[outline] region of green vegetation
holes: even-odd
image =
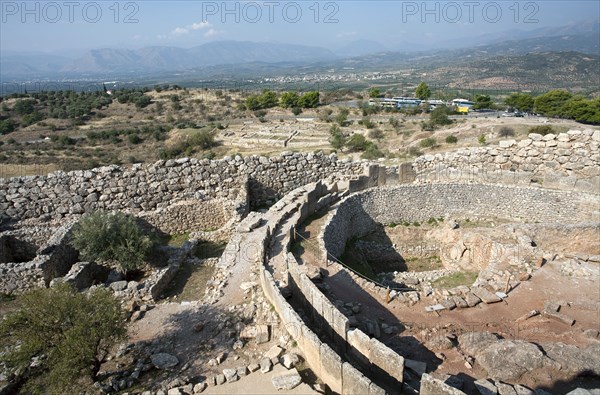
[[[281,108],[299,108],[299,102],[300,98],[298,94],[295,92],[286,92],[282,93],[279,99],[279,104]]]
[[[185,233],[181,234],[175,234],[169,235],[167,240],[166,242],[168,246],[170,246],[180,248],[184,243],[185,242],[189,240],[189,233]]]
[[[423,130],[433,130],[439,126],[443,126],[447,125],[452,124],[452,120],[447,116],[452,114],[452,110],[448,107],[444,105],[438,106],[430,113],[430,118],[428,122],[424,122],[422,126]]]
[[[562,90],[553,90],[535,98],[535,111],[545,116],[572,119],[578,122],[592,124],[600,124],[600,96],[590,100],[580,95],[574,96],[569,92]]]
[[[264,90],[261,95],[252,95],[246,98],[246,108],[251,111],[271,108],[277,106],[278,102],[277,95],[274,91]]]
[[[440,258],[437,256],[430,256],[432,257],[424,256],[417,257],[411,257],[406,259],[405,263],[407,267],[407,271],[414,272],[419,272],[435,270],[443,268],[443,265]]]
[[[514,129],[509,127],[504,126],[499,129],[498,136],[501,137],[505,138],[506,137],[511,137],[515,136],[515,132]]]
[[[369,91],[369,97],[372,98],[379,98],[381,95],[381,93],[379,89],[377,88],[371,88]]]
[[[79,251],[82,258],[88,260],[109,262],[114,261],[118,262],[120,270],[125,273],[139,268],[144,264],[147,256],[154,246],[154,240],[143,232],[136,222],[134,218],[121,212],[111,213],[98,211],[80,220],[74,227],[71,244]]]
[[[24,372],[27,368],[26,383],[22,389],[23,393],[41,394],[55,394],[78,393],[95,380],[102,363],[108,355],[108,350],[126,334],[125,317],[118,300],[106,289],[98,288],[91,291],[89,295],[81,294],[65,283],[51,288],[36,290],[20,297],[21,307],[18,311],[8,314],[0,324],[0,343],[5,351],[0,356],[0,360],[12,371]],[[31,363],[34,359],[36,367]]]
[[[446,276],[436,279],[433,283],[434,286],[447,289],[456,287],[462,285],[470,286],[474,283],[479,273],[466,271],[464,272],[456,272]]]
[[[505,99],[505,104],[509,106],[509,111],[511,112],[515,109],[522,112],[531,112],[534,107],[534,101],[533,97],[529,94],[525,93],[514,93]]]
[[[495,108],[495,106],[492,101],[489,95],[483,95],[477,94],[475,97],[475,104],[473,105],[473,109],[476,110],[487,109],[491,109]]]
[[[421,82],[418,86],[415,92],[415,96],[419,99],[422,100],[426,100],[430,98],[431,96],[431,91],[427,84],[423,82]]]
[[[454,135],[450,135],[446,137],[445,142],[449,144],[456,144],[458,142],[458,138]]]
[[[186,156],[191,156],[200,151],[205,151],[217,145],[215,138],[215,134],[212,130],[204,129],[202,130],[194,131],[176,144],[172,146],[164,148],[160,152],[161,159],[170,159],[179,157],[183,155]]]
[[[484,145],[486,144],[486,138],[484,134],[480,134],[478,138],[478,140],[479,144]]]
[[[343,133],[338,125],[333,125],[330,129],[329,134],[330,132],[330,136],[329,141],[333,148],[337,150],[341,150],[345,145],[347,141],[347,139]]]
[[[431,137],[423,139],[419,143],[420,147],[427,148],[433,148],[437,146],[437,142],[435,138]]]
[[[528,133],[534,133],[544,135],[548,134],[555,133],[555,132],[551,125],[540,125],[529,128]]]
[[[382,140],[385,136],[383,132],[379,129],[375,128],[376,129],[371,129],[368,133],[368,137],[374,139],[378,140]]]
[[[340,108],[339,111],[338,115],[335,118],[335,122],[339,124],[341,126],[345,126],[347,121],[347,118],[349,114],[349,109],[347,108]]]

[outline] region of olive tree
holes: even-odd
[[[52,288],[35,290],[20,297],[20,310],[8,314],[0,323],[0,344],[4,352],[0,352],[0,360],[10,371],[25,373],[24,393],[43,394],[53,394],[76,393],[75,388],[82,387],[96,380],[101,365],[108,355],[108,350],[126,335],[126,318],[119,302],[109,291],[103,288],[96,288],[88,294],[79,293],[68,284],[62,283]]]
[[[92,261],[102,261],[106,262],[117,261],[123,273],[140,268],[145,262],[146,257],[153,247],[154,243],[151,237],[145,234],[132,217],[120,212],[111,213],[98,211],[84,218],[74,226],[71,243],[80,253],[84,259]]]

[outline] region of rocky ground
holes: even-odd
[[[434,246],[445,263],[443,268],[432,271],[396,273],[394,284],[414,289],[408,292],[378,292],[369,287],[358,286],[338,265],[324,266],[316,250],[306,246],[300,251],[303,262],[319,265],[324,276],[320,289],[350,317],[352,322],[373,336],[378,337],[408,359],[425,362],[414,364],[410,370],[421,373],[426,371],[469,393],[482,386],[493,387],[490,393],[528,393],[525,388],[545,390],[549,393],[565,393],[577,387],[599,388],[600,344],[600,242],[597,223],[570,226],[535,224],[504,224],[498,221],[487,221],[483,223],[450,223],[388,227],[379,232],[381,237],[366,237],[369,243],[387,243],[406,258],[423,253],[427,257],[437,254],[429,248]],[[437,279],[467,268],[480,274],[475,284],[488,291],[489,301],[482,295],[471,305],[445,302],[456,300],[470,301],[459,291],[480,289],[454,284],[447,288],[437,287]],[[470,266],[465,268],[465,261],[453,267],[450,257],[444,257],[441,246],[462,243],[470,251],[485,241],[494,240],[495,245],[471,257]],[[310,223],[300,232],[311,242],[320,231],[323,217]],[[498,297],[492,286],[504,278],[509,278],[507,293]],[[477,260],[484,258],[495,258],[487,268]],[[440,310],[426,311],[433,305],[440,305]]]

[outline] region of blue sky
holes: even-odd
[[[145,1],[14,1],[0,0],[1,12],[0,51],[40,51],[61,53],[66,50],[112,47],[121,48],[137,48],[154,45],[188,47],[219,40],[267,41],[321,46],[335,50],[349,42],[360,39],[375,40],[390,49],[401,49],[407,45],[428,47],[446,40],[517,30],[526,31],[544,27],[569,25],[584,20],[598,19],[600,15],[600,2],[592,0],[588,1],[386,1]]]

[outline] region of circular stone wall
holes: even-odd
[[[598,195],[550,190],[539,188],[476,184],[423,184],[419,185],[404,185],[370,189],[350,196],[342,201],[336,210],[330,217],[322,232],[322,245],[333,257],[339,257],[343,254],[348,240],[365,236],[380,224],[386,224],[418,221],[423,222],[430,218],[449,217],[460,219],[472,218],[483,219],[499,218],[519,222],[561,223],[566,224],[600,219],[599,205],[600,199]]]

